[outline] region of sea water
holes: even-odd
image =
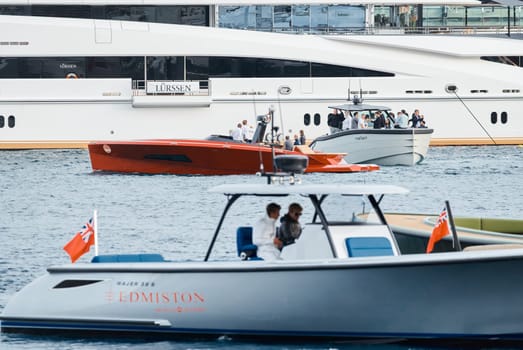
[[[0,259],[0,313],[13,294],[34,279],[44,273],[47,266],[69,262],[63,246],[93,214],[95,208],[98,213],[100,254],[158,252],[168,259],[178,260],[203,258],[226,201],[224,194],[206,192],[209,187],[225,183],[264,182],[261,178],[253,176],[194,176],[115,174],[93,173],[90,167],[88,152],[84,150],[26,150],[0,152],[0,236],[2,240]],[[523,148],[519,146],[485,146],[481,147],[431,147],[423,164],[411,167],[383,167],[377,172],[345,174],[308,174],[303,176],[303,183],[352,183],[367,184],[382,183],[400,185],[411,190],[407,195],[389,196],[383,200],[382,207],[387,211],[437,213],[443,208],[446,199],[450,202],[454,215],[466,215],[490,217],[521,218],[523,203],[521,188],[523,181]],[[371,345],[336,343],[268,343],[237,341],[224,337],[208,340],[190,340],[162,341],[20,335],[16,334],[0,334],[0,349],[148,349],[264,349],[413,349],[402,345]],[[233,229],[225,227],[227,233],[220,237],[216,245],[216,256],[235,256]],[[247,222],[260,216],[264,208],[261,204],[259,210],[245,209],[234,221]],[[80,260],[88,261],[92,256],[92,251]]]

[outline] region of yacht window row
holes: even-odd
[[[312,119],[310,113],[305,113],[303,117],[303,124],[306,126],[313,124],[317,126],[321,124],[321,115],[318,113],[314,113]],[[12,115],[8,116],[7,118],[3,115],[0,115],[0,129],[6,128],[6,119],[7,119],[7,127],[11,128],[15,128],[15,117]],[[504,111],[500,113],[500,120],[502,124],[506,124],[508,121],[508,113]],[[496,124],[498,121],[498,112],[491,112],[490,120],[492,124]]]
[[[7,119],[4,115],[0,115],[0,128],[4,128],[6,125],[6,118],[7,120],[7,126],[10,128],[14,128],[15,126],[15,117],[12,115],[8,116]]]
[[[303,125],[305,126],[309,126],[313,123],[316,127],[317,126],[321,124],[321,116],[319,113],[315,113],[313,118],[311,118],[311,114],[309,113],[305,113],[303,117]],[[501,124],[506,124],[508,121],[508,112],[504,111],[500,113],[500,120]],[[497,124],[498,122],[498,113],[496,112],[491,112],[490,116],[490,120],[492,124]]]
[[[33,78],[130,78],[137,80],[204,80],[225,77],[241,78],[327,77],[359,77],[378,76],[393,77],[393,73],[346,66],[330,65],[304,61],[234,57],[180,56],[169,56],[147,57],[140,56],[130,57],[125,56],[119,57],[0,57],[0,79]]]
[[[501,122],[502,124],[506,124],[508,120],[508,114],[506,111],[502,111],[500,115]],[[496,124],[498,121],[498,113],[496,112],[491,112],[491,122],[492,124]]]
[[[371,28],[428,28],[441,26],[448,27],[504,27],[509,22],[514,26],[521,26],[523,22],[523,6],[512,6],[508,12],[506,7],[493,5],[487,6],[458,6],[404,5],[399,4],[395,5],[337,5],[333,4],[315,5],[245,5],[239,6],[199,5],[68,5],[0,5],[0,14],[11,15],[58,17],[119,20],[220,27],[264,31],[308,32],[313,33],[359,31]]]
[[[188,5],[180,6],[148,6],[108,5],[99,6],[93,5],[26,5],[12,6],[0,5],[0,15],[38,16],[49,17],[74,18],[93,19],[120,20],[156,23],[178,24],[202,26],[210,26],[209,6],[192,6]]]

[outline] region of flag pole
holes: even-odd
[[[98,247],[98,226],[97,211],[98,210],[94,209],[93,218],[94,224],[93,222],[94,230],[95,249],[95,256],[96,256],[100,255],[97,253],[99,252]]]
[[[446,199],[445,203],[449,219],[449,222],[453,238],[453,246],[456,251],[461,251],[462,249],[458,238],[456,229],[454,223],[449,201],[447,200]]]

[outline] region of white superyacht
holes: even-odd
[[[435,130],[430,144],[523,144],[523,121],[521,109],[523,98],[523,42],[515,38],[521,30],[522,6],[484,5],[477,1],[394,1],[377,4],[372,1],[338,1],[334,4],[322,1],[186,1],[132,0],[119,2],[70,0],[66,3],[55,1],[0,0],[0,148],[51,148],[84,147],[92,140],[203,138],[210,134],[227,134],[240,120],[247,119],[253,125],[256,117],[272,108],[280,133],[294,135],[302,129],[309,140],[328,133],[327,118],[329,105],[344,103],[350,94],[361,93],[367,103],[389,105],[393,111],[420,109],[429,127]]]

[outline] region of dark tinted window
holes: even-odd
[[[304,125],[308,125],[306,126],[310,125],[311,119],[311,117],[309,113],[306,113],[304,116]]]
[[[495,124],[496,122],[497,124],[497,112],[492,112],[491,115],[491,123]]]
[[[316,63],[312,63],[311,68],[312,77],[328,77],[341,76],[352,77],[352,67],[344,67],[332,65],[328,65]]]
[[[352,68],[352,76],[355,77],[359,77],[378,76],[394,76],[394,74],[371,70],[366,69]]]
[[[147,58],[147,76],[149,80],[206,80],[210,77],[239,77],[243,78],[260,77],[272,78],[277,77],[337,77],[366,76],[394,76],[390,73],[332,65],[313,63],[301,61],[254,58],[189,56],[185,59],[181,56],[153,56]],[[79,78],[125,78],[129,77],[135,80],[145,80],[144,57],[32,57],[12,58],[0,57],[0,78],[64,78],[72,73]]]
[[[187,57],[186,62],[186,71],[187,69],[186,78],[188,80],[207,80],[209,76],[209,57]]]
[[[385,72],[363,69],[342,66],[322,64],[316,63],[312,63],[311,71],[313,77],[339,77],[343,76],[348,77],[354,77],[377,76],[394,76],[394,74]]]
[[[3,115],[0,115],[0,128],[4,128],[5,124],[5,119]]]
[[[521,56],[482,56],[481,59],[484,60],[499,63],[516,66],[523,67],[523,57]]]
[[[505,124],[506,123],[507,123],[508,116],[507,112],[502,112],[501,115],[501,123]]]
[[[81,18],[91,18],[91,6],[83,5],[32,5],[30,8],[31,16],[47,16],[58,17]]]
[[[30,15],[30,6],[0,6],[0,14],[7,15],[21,15],[25,16]]]
[[[140,6],[118,5],[99,6],[89,5],[34,5],[30,6],[0,6],[0,14],[17,15],[54,17],[71,18],[123,20],[157,23],[182,24],[204,26],[209,26],[209,6]]]
[[[245,58],[223,57],[211,57],[210,60],[209,75],[213,77],[256,77],[256,58]]]
[[[9,128],[13,128],[15,125],[15,117],[11,115],[8,118],[8,126]]]
[[[3,57],[5,58],[0,58],[0,78],[17,78],[21,77],[19,73],[19,66],[22,60],[23,59],[15,58],[7,58]]]
[[[157,57],[147,57],[147,80],[185,80],[184,71],[184,57],[162,56]]]
[[[0,78],[65,78],[72,73],[79,78],[132,78],[136,80],[144,80],[144,68],[143,57],[39,57],[30,57],[28,58],[0,58]]]
[[[130,77],[136,80],[144,80],[144,57],[91,57],[87,59],[87,67],[86,78],[111,78]]]
[[[319,113],[315,113],[317,114],[314,114],[314,124],[316,125],[320,125],[321,121],[321,117]]]
[[[305,62],[283,60],[271,59],[258,59],[256,69],[256,77],[309,77],[309,63]]]

